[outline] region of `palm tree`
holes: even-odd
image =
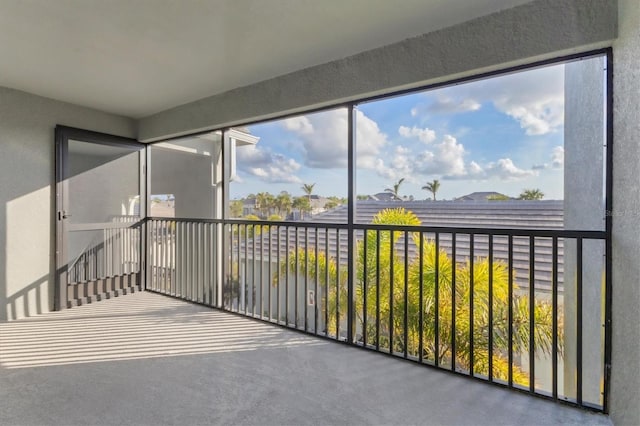
[[[303,184],[303,186],[301,188],[307,196],[307,198],[311,203],[311,195],[313,191],[315,184],[315,183],[311,184]]]
[[[271,193],[265,192],[261,192],[256,195],[256,207],[260,212],[263,217],[267,217],[270,213],[271,209],[274,207],[274,203],[275,199]]]
[[[243,200],[232,200],[230,203],[230,216],[233,218],[238,218],[242,217],[244,205]]]
[[[296,197],[293,201],[292,206],[293,208],[298,210],[301,214],[301,219],[303,219],[305,213],[311,212],[312,208],[308,198],[303,196],[299,197]]]
[[[277,210],[280,215],[286,218],[291,211],[292,207],[292,201],[291,196],[287,191],[283,191],[275,198],[275,205]]]
[[[435,202],[437,192],[440,188],[440,184],[439,180],[435,179],[431,182],[427,182],[427,184],[426,185],[422,187],[422,189],[431,192],[433,195],[433,199]]]
[[[522,200],[542,200],[545,194],[540,191],[540,189],[535,188],[537,189],[524,189],[522,193],[520,194],[519,199]]]
[[[514,353],[526,353],[529,346],[529,299],[526,292],[520,292],[514,281],[509,300],[509,269],[505,263],[494,259],[491,268],[488,258],[473,258],[473,270],[469,262],[454,262],[444,248],[417,232],[408,234],[415,249],[422,242],[422,259],[416,256],[408,262],[390,248],[398,245],[401,232],[369,230],[367,234],[366,245],[360,240],[356,249],[355,311],[358,323],[364,326],[368,345],[378,345],[384,351],[399,353],[406,351],[411,357],[418,357],[422,345],[422,358],[446,366],[452,365],[453,357],[451,342],[455,341],[455,368],[489,376],[489,329],[493,331],[492,372],[494,378],[506,381],[509,376],[509,323],[512,331],[512,349]],[[299,273],[328,286],[328,295],[321,301],[328,311],[329,321],[326,325],[329,334],[336,335],[338,325],[346,320],[348,271],[344,267],[338,270],[335,257],[301,247],[289,257],[289,264],[284,262],[280,273]],[[535,299],[533,314],[535,325],[535,349],[545,354],[553,353],[553,309],[549,302]],[[380,225],[420,225],[420,221],[414,213],[401,208],[383,210],[376,215],[372,223]],[[514,363],[511,367],[514,382],[525,387],[530,383],[528,373]],[[493,321],[489,322],[489,288],[493,296]],[[408,299],[405,325],[405,294]],[[469,309],[473,300],[473,318]],[[509,322],[509,305],[513,315]],[[422,304],[418,299],[421,292],[423,296]],[[473,347],[469,338],[473,332]],[[455,282],[451,279],[455,268]],[[436,317],[439,325],[435,329]]]
[[[392,193],[397,199],[401,198],[399,196],[399,191],[400,187],[404,181],[406,179],[404,178],[400,178],[395,184],[394,182],[393,188],[386,188],[384,191]]]

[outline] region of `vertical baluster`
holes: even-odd
[[[509,272],[508,279],[508,386],[513,387],[513,265],[514,261],[513,257],[513,235],[508,235],[508,268]]]
[[[451,337],[451,370],[455,372],[456,366],[456,341],[455,337],[456,329],[456,276],[457,258],[456,247],[457,239],[457,235],[454,231],[452,234],[452,267],[451,290],[452,308]]]
[[[424,273],[424,266],[423,262],[424,250],[424,237],[422,231],[418,234],[419,236],[419,245],[418,249],[419,263],[419,293],[418,297],[419,317],[419,327],[418,334],[419,332],[418,351],[418,359],[421,364],[423,361],[424,344],[423,340],[424,328],[423,330],[424,316],[424,296],[423,292],[424,288],[424,281],[423,277]]]
[[[576,357],[576,397],[578,406],[583,404],[582,388],[583,376],[582,370],[583,368],[583,358],[582,354],[583,348],[583,332],[582,328],[583,314],[582,298],[583,292],[583,239],[578,236],[576,243],[577,243],[576,248],[577,253],[576,260],[576,281],[577,303],[577,315]]]
[[[315,268],[314,291],[314,333],[318,335],[318,322],[319,318],[318,301],[318,292],[319,270],[319,265],[318,258],[319,260],[318,249],[318,240],[319,234],[317,226],[315,229],[315,244],[314,248],[315,256]]]
[[[304,274],[305,272],[304,281],[304,330],[308,332],[308,287],[309,267],[308,234],[308,229],[309,228],[305,227],[304,234],[305,255],[305,259]]]
[[[552,323],[552,395],[554,399],[558,400],[558,237],[554,236],[552,239],[552,316],[553,314]]]
[[[470,247],[469,252],[469,265],[470,269],[469,271],[470,275],[469,280],[469,361],[469,372],[470,376],[474,377],[474,247],[475,241],[473,232],[469,236]]]
[[[439,320],[439,279],[440,268],[439,261],[440,250],[439,241],[440,235],[438,231],[435,234],[435,252],[434,289],[434,302],[435,306],[434,321],[434,353],[435,358],[434,360],[435,366],[439,366],[440,362],[440,348],[439,337],[440,333]]]
[[[409,255],[409,247],[408,243],[409,237],[408,231],[404,231],[404,284],[403,301],[404,305],[403,326],[403,337],[404,355],[405,360],[408,356],[408,347],[409,343],[408,338],[408,283],[409,278],[408,273],[409,265],[408,261]]]
[[[272,274],[272,227],[273,226],[269,225],[268,230],[268,277],[267,281],[268,299],[268,318],[270,322],[272,319],[272,288],[271,286]]]
[[[289,265],[290,260],[289,247],[289,226],[286,226],[285,231],[285,242],[286,246],[285,255],[286,270],[285,281],[285,324],[288,328],[290,323],[289,320],[289,286],[290,282],[289,277],[290,263]]]
[[[535,237],[529,235],[529,391],[533,393],[535,390]]]
[[[280,301],[282,292],[281,291],[281,284],[280,280],[281,276],[281,265],[280,252],[281,250],[280,245],[281,241],[280,230],[280,225],[276,226],[277,244],[276,260],[277,266],[276,284],[277,286],[276,303],[276,307],[277,323],[280,324],[281,322],[281,312]]]
[[[363,255],[364,259],[363,274],[363,280],[362,284],[363,288],[363,309],[362,313],[363,317],[362,326],[362,338],[363,346],[367,347],[367,297],[368,287],[367,289],[368,281],[368,231],[364,229],[363,242]]]
[[[296,225],[294,228],[295,235],[294,246],[295,254],[294,252],[295,265],[294,288],[294,326],[297,330],[298,326],[298,300],[299,296],[298,291],[298,281],[300,273],[299,268],[299,250],[298,239],[299,229]]]
[[[380,230],[376,230],[376,294],[376,323],[375,327],[376,333],[376,350],[379,351],[380,349],[380,321],[381,317],[380,306]]]
[[[340,262],[340,230],[338,227],[336,230],[336,255],[336,284],[335,288],[336,294],[336,339],[339,340],[340,338]]]
[[[389,353],[393,354],[394,327],[394,266],[395,262],[394,255],[394,232],[392,229],[390,232],[390,246],[389,250],[390,258],[389,285]]]
[[[489,267],[488,276],[489,283],[488,292],[488,319],[489,323],[488,332],[488,376],[489,382],[493,382],[493,321],[493,285],[494,287],[493,278],[493,268],[494,264],[493,253],[494,246],[493,245],[493,234],[488,234],[488,263]]]
[[[325,269],[324,296],[325,304],[324,302],[325,330],[325,336],[329,336],[329,329],[328,325],[329,321],[328,309],[329,301],[329,274],[330,270],[329,265],[330,256],[329,247],[329,228],[325,228]]]

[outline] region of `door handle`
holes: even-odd
[[[58,214],[58,220],[61,220],[66,219],[72,216],[73,215],[69,214],[65,211],[59,211]]]

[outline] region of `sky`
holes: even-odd
[[[564,65],[560,64],[427,91],[359,104],[356,115],[356,194],[375,194],[393,186],[399,179],[405,178],[398,194],[419,199],[431,198],[431,194],[421,188],[434,179],[441,181],[437,199],[453,199],[475,191],[496,191],[515,198],[525,189],[540,189],[547,199],[563,199]],[[261,138],[255,146],[237,147],[237,177],[231,184],[231,198],[236,199],[260,192],[302,194],[301,185],[315,183],[314,193],[323,196],[347,196],[347,109],[336,109],[249,126],[249,132]]]

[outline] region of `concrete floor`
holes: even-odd
[[[608,417],[579,410],[365,351],[150,293],[142,292],[64,311],[8,323],[0,323],[0,425],[147,425],[244,424],[267,425],[343,424],[396,424],[497,425],[584,424],[611,425]]]

